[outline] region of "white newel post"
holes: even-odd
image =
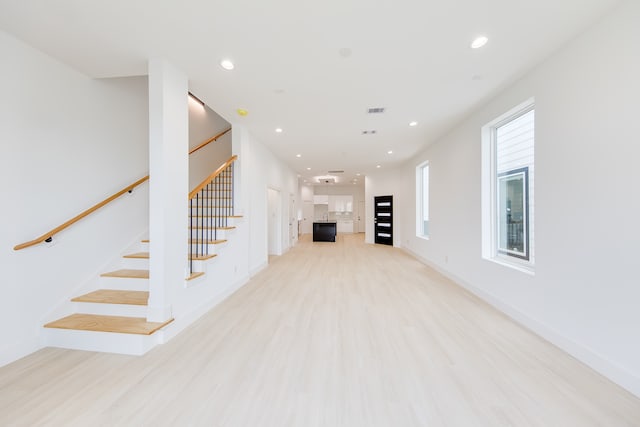
[[[150,274],[150,293],[147,318],[150,321],[164,321],[172,317],[172,304],[176,295],[184,284],[188,252],[188,100],[188,80],[186,76],[166,61],[161,59],[149,60],[149,160],[150,182],[149,200]]]

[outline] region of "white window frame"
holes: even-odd
[[[533,247],[529,247],[528,259],[521,258],[507,254],[498,250],[498,225],[497,164],[496,129],[536,108],[534,98],[531,98],[488,123],[482,127],[481,134],[482,145],[481,150],[482,171],[481,176],[481,200],[482,222],[482,258],[506,266],[531,275],[535,274],[534,265],[535,259],[532,252]],[[535,236],[529,235],[528,224],[526,239],[531,242]]]
[[[427,210],[427,221],[430,222],[429,217],[429,208],[430,184],[429,180],[430,166],[429,161],[425,161],[416,167],[416,236],[428,240],[430,234],[429,230],[424,231],[424,199],[425,195],[424,180],[424,172],[426,168],[427,176],[426,200],[427,204],[426,208]]]

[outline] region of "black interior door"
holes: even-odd
[[[380,196],[374,197],[374,221],[375,243],[390,245],[393,245],[393,196],[389,195],[390,196]]]

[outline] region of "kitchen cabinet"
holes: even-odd
[[[313,241],[316,242],[320,241],[327,242],[336,242],[336,222],[327,222],[321,221],[319,222],[313,222]]]
[[[333,195],[328,197],[328,210],[331,212],[353,212],[353,196],[349,195]]]
[[[353,233],[353,220],[338,220],[337,223],[337,232],[340,233]]]
[[[325,205],[329,204],[329,196],[327,195],[314,195],[313,200],[315,205]]]

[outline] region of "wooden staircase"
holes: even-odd
[[[99,289],[71,298],[70,302],[73,313],[44,325],[46,345],[50,346],[93,351],[103,351],[138,355],[143,354],[162,341],[162,331],[175,319],[170,319],[164,322],[150,322],[146,319],[149,294],[149,240],[142,240],[121,258],[121,268],[101,274],[99,278]],[[218,229],[218,235],[224,237],[207,243],[212,249],[208,255],[191,256],[196,269],[184,280],[189,283],[195,279],[205,276],[207,263],[215,262],[220,250],[228,241],[229,233],[236,229],[236,225],[227,225],[224,230]],[[235,215],[226,220],[231,224],[243,217]]]
[[[163,322],[147,322],[149,291],[149,239],[144,239],[120,258],[120,268],[100,275],[97,289],[71,299],[70,314],[44,325],[46,344],[50,346],[95,351],[103,351],[130,354],[143,354],[157,344],[163,342],[163,330],[171,325],[173,318]],[[243,217],[233,214],[233,163],[237,157],[233,157],[204,180],[189,196],[189,255],[188,259],[189,271],[185,281],[185,286],[195,286],[206,273],[207,265],[216,261],[221,248],[227,244],[229,236],[236,228],[235,221]]]

